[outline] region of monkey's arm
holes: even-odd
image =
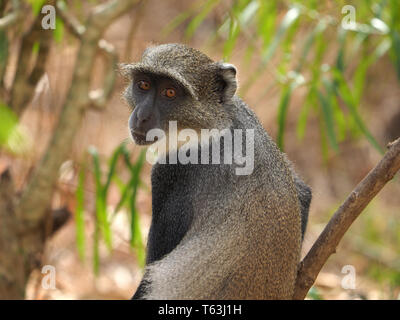
[[[189,166],[184,166],[177,164],[175,165],[157,165],[153,167],[152,176],[152,220],[148,238],[147,248],[146,265],[150,264],[161,259],[175,248],[181,241],[187,232],[191,224],[193,218],[194,212],[191,202],[192,195],[190,186],[184,177]],[[136,291],[132,299],[142,299],[146,293],[149,283],[146,279],[146,274],[145,274]]]
[[[132,300],[141,300],[145,294],[146,292],[146,287],[149,283],[146,280],[142,279],[135,293],[131,299]]]

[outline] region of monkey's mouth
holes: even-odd
[[[136,144],[141,145],[149,145],[155,143],[157,140],[158,142],[158,137],[155,137],[154,141],[150,141],[146,140],[146,134],[132,130],[131,131],[131,135]]]

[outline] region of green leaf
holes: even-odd
[[[338,133],[337,136],[339,141],[343,141],[345,139],[346,135],[346,122],[345,117],[343,113],[338,104],[337,97],[334,84],[330,81],[324,77],[322,79],[323,84],[329,100],[330,105],[332,106],[333,114],[338,130],[337,129]]]
[[[308,35],[305,41],[299,61],[299,62],[295,70],[299,73],[302,69],[309,52],[317,36],[321,34],[325,30],[327,25],[325,21],[321,20],[317,25]]]
[[[42,8],[46,1],[47,0],[28,0],[28,2],[32,5],[32,9],[34,16],[36,16],[40,13]]]
[[[391,56],[396,69],[398,79],[400,82],[400,35],[398,31],[396,30],[391,31],[392,47]]]
[[[369,67],[373,61],[373,55],[369,56],[365,55],[361,58],[361,60],[356,69],[353,77],[354,97],[354,103],[356,107],[358,107],[360,103],[364,88],[365,81],[366,77],[366,73]]]
[[[262,62],[264,66],[266,65],[273,55],[277,48],[280,42],[283,38],[287,31],[294,23],[298,18],[300,13],[300,10],[296,7],[292,7],[294,8],[289,9],[285,15],[276,33],[272,42],[268,48],[263,52],[262,57]]]
[[[244,9],[238,10],[238,18],[240,22],[241,25],[244,26],[250,23],[255,15],[256,15],[258,8],[259,10],[260,5],[259,1],[255,0],[251,1],[243,8]]]
[[[131,162],[130,155],[129,151],[125,148],[127,147],[125,145],[122,149],[122,153],[124,158],[124,160],[126,164],[130,170],[131,171],[135,170],[134,169],[134,167]]]
[[[134,213],[136,214],[132,215],[133,219],[134,219],[133,226],[134,230],[131,243],[135,246],[139,266],[142,268],[145,266],[145,249],[144,245],[142,241],[142,237],[140,227],[138,214]]]
[[[233,50],[237,40],[240,33],[240,27],[236,20],[232,18],[228,21],[230,21],[229,26],[229,35],[227,40],[225,41],[223,49],[223,54],[224,60],[229,60],[231,54]]]
[[[323,300],[322,296],[321,295],[315,287],[313,285],[309,291],[307,295],[307,296],[313,300]]]
[[[252,19],[257,12],[259,5],[258,1],[250,1],[247,6],[243,6],[247,2],[235,2],[232,10],[231,10],[229,18],[224,22],[220,29],[222,31],[228,28],[228,35],[227,39],[224,44],[223,52],[224,60],[228,60],[234,48],[241,31],[243,28],[247,27],[248,24],[252,22]]]
[[[132,185],[133,183],[134,177],[131,177],[131,179],[128,184],[120,187],[122,187],[121,192],[121,196],[119,201],[117,205],[114,210],[114,214],[118,212],[126,202]]]
[[[98,220],[96,216],[95,221],[95,228],[93,240],[93,271],[96,276],[99,274],[100,257],[99,253],[100,237],[100,225]]]
[[[211,11],[220,1],[221,0],[208,0],[204,5],[201,11],[198,15],[193,18],[186,29],[185,34],[186,39],[190,39],[201,24]]]
[[[327,164],[328,158],[328,154],[329,154],[328,150],[328,146],[326,134],[326,130],[324,129],[323,122],[321,121],[319,121],[319,127],[320,135],[321,151],[324,164]]]
[[[294,87],[293,83],[291,83],[291,84],[284,87],[282,93],[281,98],[278,109],[278,130],[277,143],[279,148],[283,151],[284,149],[284,139],[285,125],[288,107],[289,107],[290,98]]]
[[[131,207],[130,205],[131,213],[131,246],[135,246],[135,239],[137,239],[137,237],[135,237],[135,233],[137,229],[135,222],[137,221],[137,218],[135,218],[136,213],[137,215],[136,208],[136,197],[140,179],[139,180],[139,175],[143,166],[145,157],[145,151],[143,150],[140,154],[138,159],[136,163],[131,172],[132,177],[131,184],[131,188],[132,192],[131,197]]]
[[[57,43],[61,43],[62,40],[64,36],[64,22],[58,17],[56,17],[56,26],[54,30],[53,31],[53,35],[54,39]]]
[[[36,55],[39,53],[40,46],[40,42],[39,41],[35,41],[32,47],[32,52],[35,56]]]
[[[0,31],[0,79],[1,79],[3,75],[7,64],[8,54],[8,39],[5,31],[1,30]]]
[[[10,137],[12,133],[16,130],[18,123],[18,119],[16,115],[11,111],[9,107],[4,104],[0,102],[0,146],[5,145],[7,145]]]
[[[85,174],[85,170],[83,167],[80,171],[78,184],[76,192],[77,205],[75,214],[76,236],[77,247],[80,259],[83,261],[85,260],[85,232],[84,209],[84,188]]]
[[[263,46],[264,50],[266,49],[269,44],[271,40],[272,35],[274,34],[273,30],[276,22],[277,14],[276,3],[273,1],[260,1],[260,8],[258,11],[258,35],[262,38],[263,42]]]
[[[287,31],[297,20],[301,11],[296,7],[292,7],[294,8],[289,9],[282,20],[274,37],[272,41],[268,47],[262,52],[261,57],[261,62],[257,69],[253,74],[241,88],[241,94],[244,96],[250,87],[262,73],[269,61],[272,57],[285,35]]]
[[[328,99],[319,91],[318,92],[318,96],[322,110],[322,112],[326,127],[327,130],[328,140],[335,151],[338,151],[338,146],[336,138],[336,136],[334,128],[334,124],[332,107],[330,104]]]
[[[344,57],[345,44],[346,34],[346,30],[345,32],[342,28],[338,29],[340,30],[338,35],[339,47],[340,45],[339,50],[336,59],[336,67],[340,72],[344,72],[345,68]]]
[[[169,22],[162,32],[162,35],[165,36],[169,34],[182,24],[192,16],[198,9],[201,6],[202,2],[198,1],[196,1],[189,9],[181,13]]]
[[[122,153],[126,143],[122,143],[119,147],[118,146],[114,152],[113,152],[109,165],[109,169],[107,177],[106,182],[103,188],[103,197],[106,197],[108,192],[111,181],[115,173],[116,169],[117,162],[120,155]]]
[[[132,168],[131,173],[131,179],[129,185],[129,189],[131,190],[130,201],[130,217],[131,225],[130,223],[131,236],[130,243],[131,247],[135,247],[138,259],[139,265],[143,267],[145,263],[145,255],[144,246],[142,242],[142,237],[139,224],[139,217],[137,213],[136,206],[136,200],[137,192],[140,182],[139,175],[143,166],[145,157],[145,149],[140,154],[138,159],[136,163]]]
[[[390,29],[389,28],[385,22],[375,17],[373,18],[372,18],[370,22],[371,26],[375,28],[375,29],[379,31],[383,34],[384,34],[388,33]]]
[[[356,124],[360,130],[371,144],[382,154],[385,153],[383,149],[375,139],[366,126],[362,120],[357,110],[351,91],[346,82],[342,74],[336,67],[333,71],[334,77],[338,84],[338,92],[348,108]]]
[[[311,108],[312,105],[310,101],[311,97],[311,93],[309,90],[308,96],[307,94],[306,100],[302,107],[298,120],[296,130],[296,132],[298,139],[302,140],[304,138],[307,122],[307,121]]]
[[[246,65],[248,66],[254,54],[255,50],[255,46],[251,44],[250,43],[246,49],[244,60]]]
[[[8,152],[15,154],[22,154],[26,152],[30,149],[31,145],[31,140],[29,135],[19,123],[17,117],[11,109],[0,101],[0,147],[4,147]]]
[[[89,152],[92,156],[94,168],[94,172],[96,187],[96,215],[100,228],[102,234],[105,242],[110,251],[112,247],[112,237],[110,224],[108,220],[106,206],[106,193],[105,195],[101,181],[101,173],[99,156],[96,149],[93,146],[89,148]]]

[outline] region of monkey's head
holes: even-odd
[[[133,110],[129,120],[129,126],[131,134],[136,143],[143,145],[153,143],[145,140],[147,132],[152,129],[160,129],[168,133],[169,121],[177,121],[178,130],[188,128],[198,131],[202,129],[219,129],[228,127],[231,121],[229,114],[229,107],[237,88],[236,69],[233,65],[221,62],[215,62],[198,50],[179,44],[165,44],[157,46],[146,48],[139,63],[131,64],[126,64],[121,67],[131,81],[124,94],[126,100]]]

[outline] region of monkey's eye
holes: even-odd
[[[174,98],[176,95],[176,90],[173,88],[167,88],[162,91],[162,93],[163,95],[169,98]]]
[[[139,89],[144,90],[146,91],[150,89],[150,83],[147,81],[141,80],[137,82],[137,85]]]

